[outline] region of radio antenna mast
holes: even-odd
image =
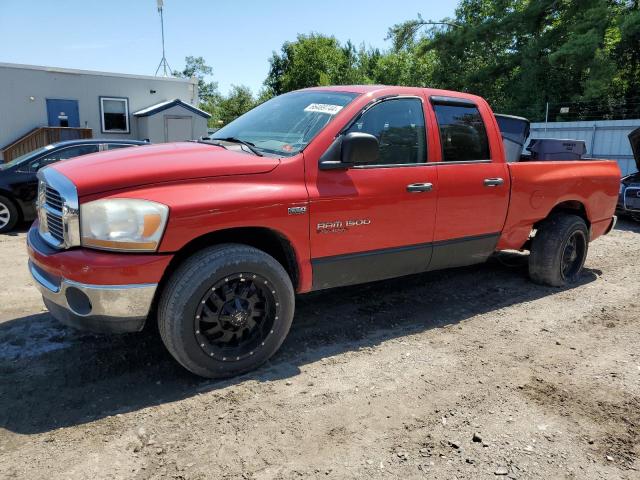
[[[165,52],[164,28],[163,15],[163,6],[164,0],[157,0],[157,8],[160,15],[161,23],[162,47],[162,58],[155,72],[155,76],[158,76],[158,72],[162,69],[164,77],[168,77],[171,73],[171,69],[166,59]]]

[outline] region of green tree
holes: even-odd
[[[559,109],[563,103],[570,104],[572,113],[583,119],[594,115],[605,116],[620,109],[620,101],[638,93],[639,24],[638,0],[462,0],[453,19],[443,19],[444,25],[434,26],[420,18],[391,27],[389,34],[397,51],[409,50],[413,43],[416,55],[431,55],[434,86],[473,92],[487,97],[496,109],[541,119],[546,100]]]
[[[362,59],[363,51],[358,49],[350,42],[343,46],[336,38],[313,33],[309,35],[298,35],[297,40],[293,42],[285,42],[280,53],[274,52],[270,60],[270,70],[264,86],[275,95],[298,89],[316,86],[351,83],[371,83],[363,71]]]
[[[227,124],[239,116],[250,110],[256,106],[256,102],[250,89],[245,86],[239,86],[233,85],[229,94],[221,98],[217,106],[218,109],[216,113],[218,116],[217,120],[221,120],[223,124]]]
[[[184,78],[190,78],[195,77],[198,82],[198,93],[200,102],[205,105],[211,102],[218,94],[218,84],[212,81],[208,81],[205,79],[213,74],[213,69],[207,65],[203,57],[186,56],[185,59],[185,66],[183,70],[172,72],[173,76]]]

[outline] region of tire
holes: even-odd
[[[637,222],[640,222],[640,213],[634,213],[630,215],[631,219],[632,219]]]
[[[536,234],[532,241],[529,260],[529,276],[534,283],[548,285],[556,287],[562,287],[576,282],[580,277],[588,251],[589,233],[586,223],[580,216],[569,214],[556,214],[541,222]]]
[[[265,362],[279,349],[289,330],[293,318],[295,305],[294,289],[287,273],[279,262],[269,255],[255,248],[237,244],[225,244],[204,249],[186,260],[170,277],[161,295],[158,308],[158,324],[161,337],[167,349],[179,363],[194,374],[208,378],[227,378],[253,370]]]
[[[17,223],[19,219],[19,212],[16,206],[13,201],[6,197],[0,195],[0,233],[5,233],[10,232],[14,228]]]

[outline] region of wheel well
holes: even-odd
[[[590,222],[584,206],[580,201],[574,200],[569,201],[565,201],[558,204],[550,211],[546,217],[535,223],[532,227],[529,239],[524,244],[521,248],[524,249],[530,249],[532,237],[539,228],[541,223],[553,215],[561,213],[577,215],[583,219],[590,230]]]
[[[204,248],[223,243],[234,243],[247,245],[258,249],[270,255],[280,263],[288,274],[295,289],[298,284],[299,276],[298,265],[293,247],[285,237],[271,229],[262,227],[241,227],[212,232],[192,240],[179,250],[170,263],[163,277],[163,283],[185,258]]]
[[[553,208],[548,214],[547,218],[557,213],[567,213],[579,216],[584,220],[588,227],[590,227],[590,222],[586,210],[585,206],[580,201],[574,200],[568,200],[560,203]]]

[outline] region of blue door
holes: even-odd
[[[48,119],[48,125],[58,127],[80,127],[78,104],[78,100],[52,99],[46,99]]]

